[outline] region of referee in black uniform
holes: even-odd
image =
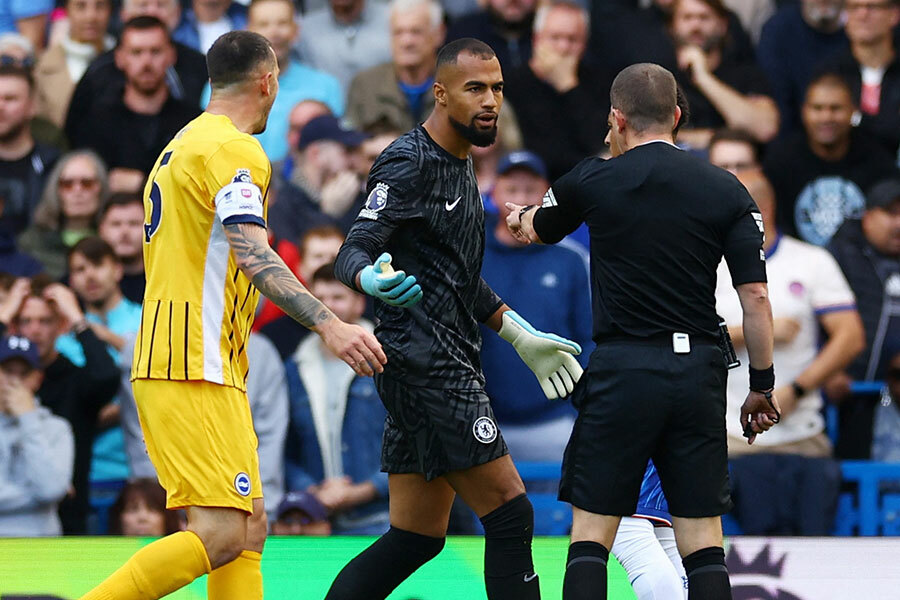
[[[377,335],[388,358],[384,372],[376,377],[376,386],[388,413],[383,440],[382,469],[389,473],[390,530],[340,571],[327,596],[327,600],[380,600],[443,548],[453,496],[458,493],[480,518],[485,532],[484,574],[488,600],[537,600],[541,595],[531,556],[533,510],[492,414],[479,359],[481,340],[479,323],[485,323],[512,344],[535,374],[549,398],[569,395],[582,372],[573,355],[581,351],[576,343],[534,330],[496,295],[480,276],[485,242],[484,211],[470,154],[472,145],[487,146],[494,142],[503,94],[502,70],[492,48],[477,40],[466,37],[448,44],[438,52],[435,88],[435,110],[424,123],[397,139],[377,159],[368,177],[368,199],[336,260],[336,274],[347,285],[376,297]]]
[[[588,158],[552,185],[539,209],[510,205],[509,229],[523,241],[556,243],[586,221],[590,231],[595,352],[572,397],[579,412],[564,458],[560,499],[572,503],[574,517],[563,594],[565,600],[606,598],[606,563],[621,516],[634,514],[647,459],[654,460],[672,514],[677,542],[689,580],[689,600],[730,599],[731,594],[722,545],[720,516],[731,508],[727,468],[725,416],[727,364],[718,343],[719,335],[714,296],[717,266],[725,256],[744,311],[744,332],[750,359],[751,390],[741,412],[750,442],[778,420],[774,388],[772,316],[767,294],[761,215],[748,193],[732,175],[674,147],[674,135],[681,116],[673,74],[656,64],[637,64],[624,69],[612,84],[608,139],[613,159]]]

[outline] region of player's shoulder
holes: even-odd
[[[227,116],[208,113],[203,113],[191,122],[175,137],[181,137],[183,145],[206,157],[206,160],[229,160],[238,157],[245,162],[249,160],[268,162],[265,153],[257,139],[253,136],[238,130]]]
[[[421,174],[424,160],[423,149],[414,129],[395,140],[380,154],[374,163],[369,176],[370,187],[375,184],[380,183],[395,185],[404,184],[411,187]]]

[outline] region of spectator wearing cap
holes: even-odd
[[[824,406],[821,388],[829,378],[843,370],[864,349],[864,333],[852,291],[833,257],[824,249],[781,234],[776,227],[775,202],[772,187],[759,170],[744,170],[737,176],[758,206],[765,232],[764,244],[769,296],[772,304],[774,347],[773,362],[778,366],[779,386],[775,391],[781,410],[780,424],[748,446],[740,424],[740,412],[749,384],[747,372],[739,369],[729,375],[727,385],[726,424],[736,518],[747,535],[828,535],[832,528],[840,482],[840,467],[832,458],[832,444],[825,433]],[[724,261],[719,266],[715,309],[727,324],[742,365],[749,362],[741,322],[743,312]]]
[[[443,11],[437,0],[393,0],[390,6],[390,33],[392,60],[361,72],[353,79],[348,95],[347,119],[357,128],[366,129],[379,124],[405,132],[424,121],[434,107],[433,89],[437,51],[444,39]]]
[[[593,67],[583,60],[589,33],[589,14],[575,3],[552,3],[538,9],[534,22],[533,44],[534,50],[526,65],[506,69],[504,94],[515,107],[525,146],[538,154],[548,166],[550,179],[554,180],[566,173],[586,156],[598,153],[604,146],[609,108],[609,93],[612,77],[604,70]]]
[[[840,402],[839,436],[836,450],[838,457],[846,459],[868,459],[872,441],[873,413],[878,403],[878,398],[849,398],[849,381],[880,381],[885,378],[891,356],[887,349],[893,341],[900,339],[900,178],[894,177],[878,183],[868,192],[866,209],[861,219],[846,220],[832,239],[829,248],[840,266],[856,296],[866,335],[866,350],[848,367],[845,375],[834,380],[828,387],[829,396]]]
[[[64,533],[79,535],[87,534],[88,494],[88,479],[91,460],[91,449],[100,410],[112,400],[120,386],[119,371],[104,342],[99,339],[86,320],[75,295],[70,289],[43,276],[30,280],[20,279],[15,282],[0,305],[0,336],[8,332],[29,339],[37,349],[43,374],[43,379],[37,392],[42,404],[69,423],[73,432],[75,444],[74,472],[72,477],[73,491],[60,505],[60,514]],[[85,367],[78,367],[56,350],[56,340],[66,331],[72,331],[84,350]]]
[[[389,529],[387,474],[381,472],[380,451],[386,413],[372,378],[360,377],[330,352],[316,336],[306,336],[285,363],[290,400],[290,424],[285,452],[287,489],[311,492],[330,511],[334,533],[353,535],[380,535]],[[374,325],[362,319],[365,297],[336,280],[332,263],[318,269],[312,276],[309,290],[343,321],[360,324],[371,331]]]
[[[74,454],[73,434],[69,423],[42,406],[36,395],[41,384],[42,374],[37,347],[26,338],[14,336],[2,336],[0,340],[0,490],[0,537],[58,536],[63,532],[56,507],[66,493],[72,478]]]
[[[329,73],[337,78],[345,92],[356,74],[366,69],[390,60],[391,56],[389,36],[389,11],[383,2],[375,0],[328,0],[328,6],[305,14],[301,22],[303,34],[294,47],[301,61],[315,69]]]
[[[488,219],[482,277],[505,301],[514,303],[528,319],[537,321],[536,328],[546,328],[580,344],[584,350],[579,358],[584,365],[593,347],[591,339],[591,315],[588,272],[584,250],[578,245],[566,242],[553,246],[535,244],[523,245],[510,234],[506,226],[507,202],[522,205],[539,205],[549,185],[546,168],[540,158],[531,152],[518,151],[501,158],[492,198],[498,214],[496,219]],[[516,362],[514,352],[508,344],[497,343],[496,336],[485,335],[481,355],[487,393],[511,453],[518,460],[560,462],[574,422],[575,412],[570,404],[547,400],[538,383],[521,361]]]
[[[285,495],[276,512],[276,517],[272,525],[272,534],[277,535],[300,535],[323,536],[331,535],[332,528],[327,515],[327,510],[312,493],[301,491],[292,491]]]
[[[334,225],[346,233],[352,224],[363,196],[362,182],[353,168],[351,151],[364,141],[365,135],[357,131],[346,128],[332,115],[323,115],[308,122],[301,131],[296,163],[292,167],[290,184],[280,190],[278,200],[270,209],[268,222],[276,237],[296,243],[307,229],[323,225]]]
[[[295,10],[293,0],[253,0],[249,6],[247,29],[268,39],[276,54],[280,71],[278,78],[279,87],[277,96],[270,112],[265,131],[256,136],[272,163],[285,160],[289,152],[288,134],[291,122],[289,116],[295,106],[302,102],[310,101],[320,103],[327,107],[327,111],[339,117],[344,113],[344,94],[339,82],[332,75],[312,68],[291,57],[291,47],[299,36],[300,30],[295,19]],[[210,88],[207,83],[200,104],[205,107],[209,102]]]

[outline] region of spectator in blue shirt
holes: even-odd
[[[245,29],[247,22],[247,10],[245,6],[239,3],[228,0],[193,0],[191,7],[184,11],[180,22],[172,33],[172,39],[205,54],[209,48],[218,37],[231,31]]]
[[[540,158],[530,151],[512,152],[501,160],[492,199],[499,213],[496,220],[489,220],[482,273],[484,279],[504,301],[513,306],[539,330],[553,331],[580,344],[584,350],[578,359],[584,364],[593,349],[588,274],[584,251],[580,246],[565,243],[554,246],[535,245],[523,246],[512,237],[506,226],[507,202],[523,205],[537,205],[549,186],[546,176],[546,168]],[[575,412],[568,402],[547,400],[536,380],[521,361],[516,360],[515,350],[495,335],[484,335],[481,357],[486,381],[486,390],[512,456],[517,460],[560,461],[574,422]]]
[[[53,9],[55,3],[51,0],[0,0],[0,33],[11,32],[17,32],[29,38],[32,42],[35,48],[40,49],[44,47],[44,37],[48,15]]]
[[[292,0],[253,0],[249,8],[247,29],[263,36],[269,40],[277,56],[280,72],[278,79],[279,90],[269,115],[266,130],[256,136],[272,163],[284,160],[289,154],[289,141],[290,113],[297,104],[306,101],[316,101],[326,106],[334,116],[340,117],[344,110],[343,91],[337,79],[328,73],[311,68],[291,57],[291,47],[296,42],[300,30],[296,22],[294,6]],[[208,83],[203,92],[202,105],[206,105],[209,99],[210,89]]]

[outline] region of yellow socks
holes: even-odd
[[[156,600],[188,584],[198,577],[210,571],[210,565],[204,545],[196,533],[184,531],[170,535],[145,546],[101,584],[83,596],[80,600]]]
[[[263,600],[263,583],[261,569],[261,553],[245,550],[233,561],[210,572],[207,581],[207,600]]]

